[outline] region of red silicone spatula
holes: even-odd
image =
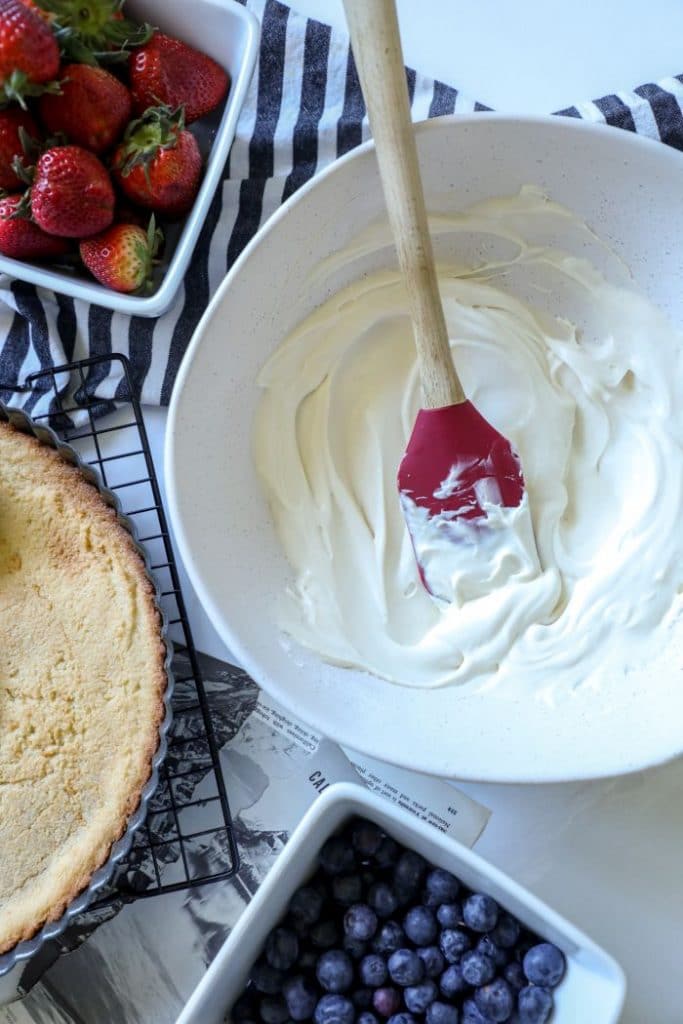
[[[370,119],[387,209],[401,268],[407,288],[424,400],[398,471],[398,485],[405,513],[406,497],[436,521],[447,524],[458,521],[486,522],[485,506],[518,507],[523,500],[524,484],[520,462],[512,445],[467,400],[454,366],[438,287],[410,112],[408,93],[394,0],[344,0],[354,54]],[[419,562],[415,516],[405,515]],[[429,587],[420,564],[422,580]]]

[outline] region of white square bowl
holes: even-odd
[[[623,1005],[626,987],[623,971],[611,957],[574,926],[510,878],[464,846],[399,807],[355,784],[341,783],[328,787],[307,812],[185,1007],[175,1024],[223,1024],[226,1014],[244,988],[250,969],[263,947],[267,935],[283,915],[295,890],[314,873],[318,852],[325,840],[353,815],[361,815],[375,822],[401,843],[423,855],[429,862],[452,872],[471,889],[486,892],[534,932],[558,945],[567,957],[566,975],[555,993],[555,1009],[551,1019],[552,1024],[616,1024]]]
[[[131,0],[126,9],[130,16],[142,22],[146,21],[168,34],[179,38],[214,58],[230,74],[231,86],[214,137],[199,191],[171,253],[164,256],[164,274],[156,290],[148,296],[125,295],[107,288],[90,279],[0,255],[0,272],[51,290],[130,315],[157,317],[171,305],[187,268],[234,138],[237,122],[255,66],[259,37],[258,20],[235,0],[137,0]]]

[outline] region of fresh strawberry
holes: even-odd
[[[126,60],[131,49],[144,44],[151,38],[153,30],[150,25],[137,23],[125,18],[122,12],[124,0],[37,0],[41,8],[51,15],[65,60],[93,65]]]
[[[101,68],[80,64],[69,64],[64,69],[60,95],[44,95],[39,102],[39,114],[46,128],[52,133],[64,133],[70,141],[99,154],[109,149],[119,140],[131,116],[131,97],[127,88],[111,73]]]
[[[63,255],[69,250],[69,244],[66,239],[54,237],[44,232],[29,219],[17,214],[24,198],[22,194],[11,194],[0,200],[0,252],[5,256],[20,260],[54,259]]]
[[[146,230],[134,224],[115,224],[104,232],[81,242],[79,248],[82,261],[99,282],[116,291],[127,293],[147,290],[150,286],[154,259],[162,240],[161,232],[155,226],[153,214]]]
[[[72,145],[52,147],[41,156],[33,172],[30,193],[30,204],[33,220],[48,233],[62,237],[84,238],[102,231],[112,223],[114,214],[115,194],[108,172],[96,156],[83,148]]]
[[[21,0],[22,4],[27,7],[39,16],[48,24],[51,25],[53,20],[51,15],[40,7],[38,5],[34,0]]]
[[[20,133],[21,128],[25,134],[23,138],[38,139],[39,133],[35,122],[29,113],[17,107],[14,107],[0,111],[0,189],[8,191],[20,188],[23,183],[13,169],[13,164],[16,158],[20,158],[25,154]]]
[[[60,59],[58,44],[51,28],[40,16],[19,0],[0,0],[0,98],[7,102],[16,101],[25,107],[26,97],[40,94],[45,91],[45,85],[58,74]]]
[[[184,105],[186,122],[191,123],[217,107],[226,95],[230,82],[229,76],[222,67],[207,55],[174,38],[156,32],[147,44],[134,52],[129,59],[129,73],[135,113],[142,114],[149,107],[159,103],[175,108]]]
[[[198,145],[193,135],[185,129],[182,107],[175,111],[165,106],[149,108],[140,120],[131,122],[120,145],[114,154],[113,165],[114,178],[128,199],[141,206],[172,217],[185,213],[191,206],[198,191],[202,161]]]

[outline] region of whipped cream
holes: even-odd
[[[681,620],[683,581],[683,405],[675,395],[683,366],[683,338],[651,303],[625,285],[625,271],[578,218],[531,188],[517,196],[481,203],[462,214],[431,220],[438,252],[471,252],[471,265],[443,262],[439,268],[440,287],[455,360],[469,399],[520,452],[527,495],[518,510],[489,506],[486,526],[456,545],[442,524],[423,524],[420,554],[436,599],[422,586],[396,488],[396,471],[420,405],[420,388],[405,292],[397,272],[365,272],[363,261],[388,245],[384,228],[372,228],[320,272],[331,275],[340,265],[363,267],[357,280],[331,297],[284,340],[258,375],[263,394],[255,423],[254,458],[281,542],[292,567],[292,582],[275,611],[281,630],[331,663],[356,667],[407,686],[495,687],[514,700],[531,690],[548,700],[643,665],[683,637]]]

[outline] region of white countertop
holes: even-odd
[[[683,898],[679,866],[683,849],[683,817],[679,808],[683,782],[683,763],[679,762],[645,774],[622,779],[572,785],[524,786],[469,785],[461,787],[494,810],[493,817],[477,849],[559,909],[613,953],[627,971],[629,991],[622,1024],[680,1024],[683,1012],[677,992]],[[683,4],[678,0],[653,0],[646,7],[631,0],[575,0],[572,5],[556,0],[519,0],[514,4],[483,0],[467,5],[457,0],[398,0],[407,61],[420,71],[439,78],[499,110],[544,113],[683,71]],[[220,657],[227,655],[196,601],[189,602],[197,647]],[[295,7],[312,17],[342,24],[342,0],[299,0]],[[160,472],[165,413],[149,409],[147,420]]]

